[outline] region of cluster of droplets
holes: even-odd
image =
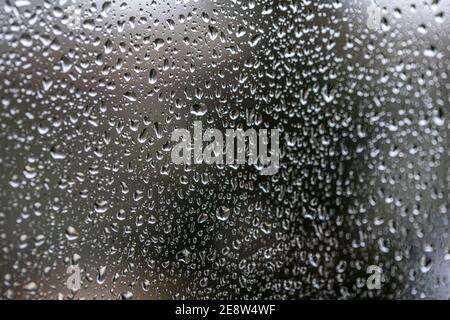
[[[449,101],[450,37],[442,31],[449,27],[445,13],[450,10],[448,1],[405,2],[400,5],[378,0],[383,15],[379,31],[366,28],[366,9],[370,1],[221,0],[205,1],[53,1],[1,0],[0,5],[0,102],[0,181],[1,298],[119,299],[192,298],[406,298],[450,297],[450,285],[447,276],[450,267],[448,171],[449,164],[447,112]],[[174,165],[171,161],[171,132],[177,128],[192,129],[193,122],[201,120],[204,128],[231,129],[280,129],[280,170],[274,176],[262,176],[254,165]],[[375,264],[383,269],[383,287],[379,290],[368,290],[366,268]],[[66,287],[67,268],[73,264],[81,267],[81,288],[73,291]],[[81,23],[75,27],[70,13],[79,14]]]

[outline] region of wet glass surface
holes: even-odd
[[[223,0],[201,1],[82,1],[0,0],[0,278],[0,294],[2,299],[226,299],[433,298],[450,298],[449,186],[450,182],[448,129],[450,50],[449,21],[450,1],[295,1]],[[279,129],[279,169],[274,175],[262,175],[258,165],[199,164],[176,165],[171,157],[173,131],[182,128],[193,130],[194,121],[201,121],[203,129]],[[67,284],[69,266],[80,266],[80,288],[72,291]],[[380,289],[368,287],[368,266],[380,268]],[[380,9],[379,25],[371,19],[370,5]]]

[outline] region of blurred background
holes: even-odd
[[[260,0],[82,1],[0,0],[0,295],[2,299],[344,299],[367,298],[400,299],[448,299],[450,295],[449,187],[450,181],[448,131],[450,48],[450,1],[357,1]],[[261,176],[256,166],[174,165],[171,161],[171,134],[176,127],[192,130],[194,121],[202,121],[204,128],[280,129],[280,170],[274,176]],[[67,268],[73,264],[81,267],[81,288],[75,292],[67,289]],[[372,265],[382,268],[381,289],[369,290],[367,268]],[[368,26],[371,5],[381,10],[380,26]]]

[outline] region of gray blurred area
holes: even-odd
[[[0,298],[5,299],[340,299],[371,298],[396,299],[448,299],[450,295],[449,187],[450,181],[448,131],[450,48],[450,1],[375,1],[382,10],[381,26],[374,31],[367,27],[369,1],[265,1],[261,0],[83,1],[0,0]],[[272,176],[262,176],[255,166],[175,165],[171,162],[171,134],[176,127],[190,129],[200,119],[205,128],[280,129],[280,171]],[[76,291],[68,290],[66,268],[71,265],[80,265],[82,287]],[[372,265],[382,268],[381,289],[369,290],[367,268]]]

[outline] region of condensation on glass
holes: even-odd
[[[431,298],[448,299],[450,295],[449,186],[449,133],[450,0],[392,1],[383,0],[283,1],[262,0],[82,1],[0,0],[0,294],[2,299],[167,299],[206,298],[225,299]],[[191,131],[195,121],[200,121],[204,129],[280,130],[279,170],[274,175],[261,175],[257,165],[198,164],[178,165],[171,160],[172,132],[183,127]],[[370,275],[380,275],[379,289],[370,284]],[[79,289],[71,281],[79,270]]]

